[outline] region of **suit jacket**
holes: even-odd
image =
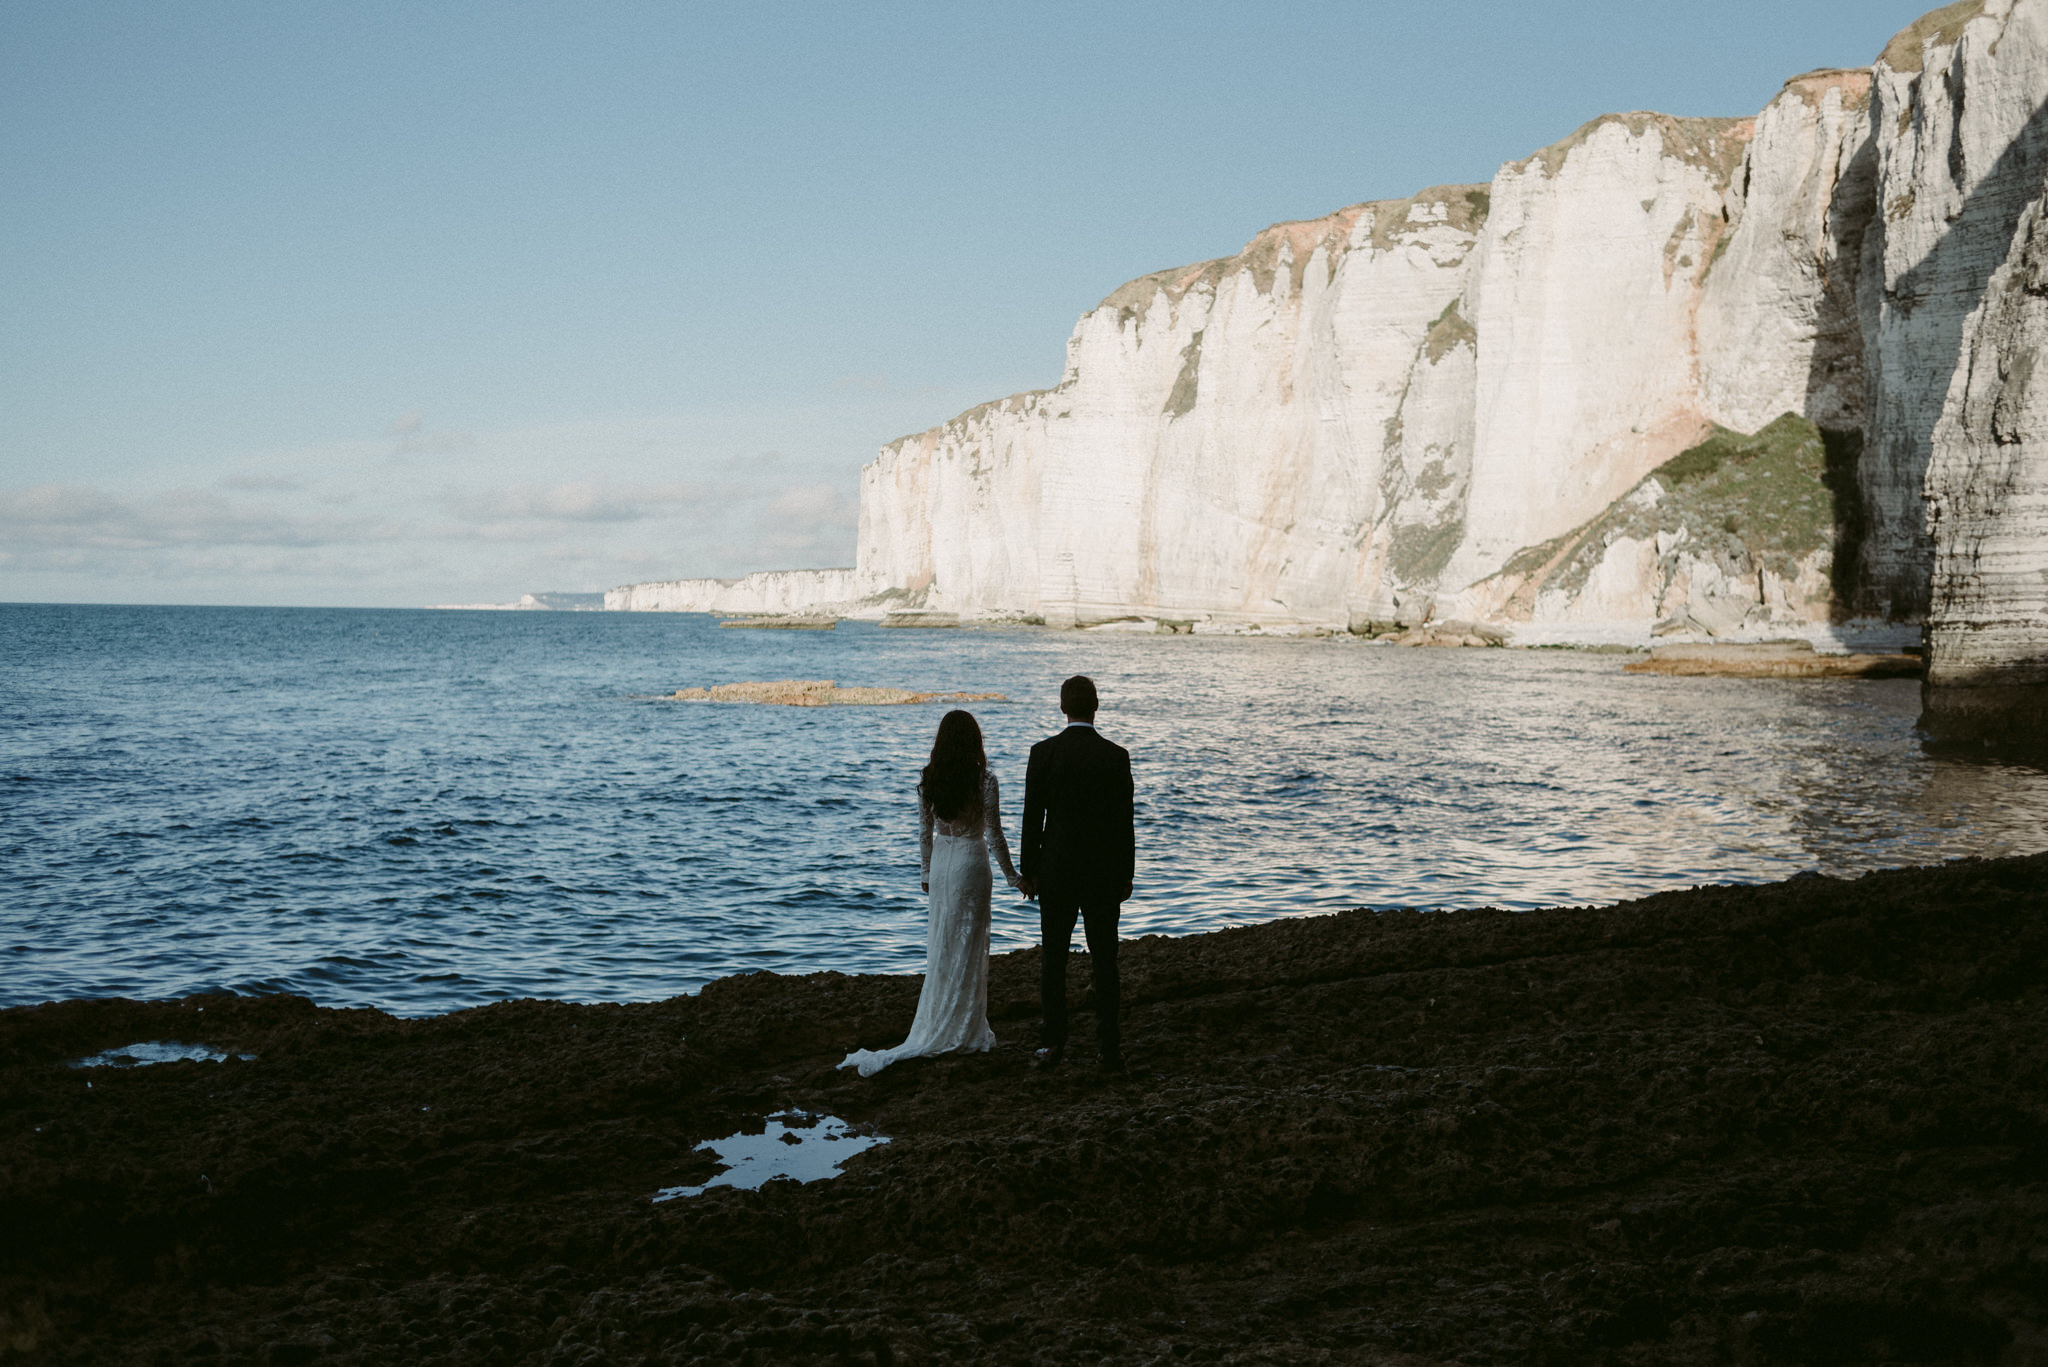
[[[1026,774],[1020,876],[1036,880],[1042,890],[1087,901],[1122,900],[1135,879],[1134,792],[1129,753],[1087,726],[1074,725],[1031,747]]]

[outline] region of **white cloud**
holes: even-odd
[[[303,491],[307,486],[303,479],[266,473],[253,473],[243,472],[223,476],[217,482],[219,487],[237,492],[251,493]]]
[[[728,543],[731,557],[764,568],[851,565],[858,504],[837,484],[818,482],[784,488],[757,505],[752,524],[752,537],[743,543]]]
[[[311,517],[258,506],[209,489],[175,488],[129,499],[96,488],[75,484],[47,483],[20,490],[0,490],[0,554],[11,563],[24,563],[38,550],[58,553],[69,563],[77,552],[112,551],[138,552],[192,546],[321,546],[343,541],[389,540],[394,530],[369,521]]]
[[[427,454],[438,455],[460,455],[476,449],[478,440],[474,433],[459,430],[433,429],[402,436],[392,450],[392,458],[399,459],[413,455]]]
[[[856,520],[850,460],[839,469],[717,439],[670,419],[574,424],[484,434],[465,447],[408,413],[384,438],[261,453],[236,452],[213,467],[187,466],[165,488],[113,482],[49,482],[0,490],[0,599],[76,598],[121,601],[404,603],[510,600],[527,591],[599,589],[640,579],[737,575],[751,570],[850,564]],[[439,446],[431,462],[394,451],[394,440]]]
[[[807,527],[826,526],[852,526],[857,516],[857,504],[848,498],[839,486],[827,483],[815,483],[788,488],[777,494],[763,510],[766,516],[800,523]]]
[[[455,516],[473,521],[630,522],[666,515],[678,506],[703,505],[734,495],[713,485],[678,482],[662,484],[613,485],[597,479],[554,484],[525,483],[496,489],[465,488],[448,491],[443,501]]]
[[[785,489],[768,501],[756,517],[757,543],[765,547],[794,549],[811,547],[824,540],[841,541],[857,524],[858,505],[839,486],[827,483],[813,483]]]

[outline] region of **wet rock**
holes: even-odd
[[[1748,643],[1679,644],[1654,646],[1649,659],[1625,664],[1623,672],[1680,676],[1720,676],[1762,678],[1879,678],[1918,677],[1925,670],[1924,660],[1914,654],[1825,654],[1816,652],[1807,640]]]
[[[865,1081],[832,1068],[848,1048],[899,1034],[915,1006],[915,978],[748,974],[666,1002],[619,1006],[517,1001],[420,1021],[278,997],[60,1003],[0,1012],[0,1338],[12,1362],[360,1363],[1418,1361],[1623,1363],[2018,1362],[2047,1336],[2037,1258],[2048,1232],[2048,854],[2040,856],[1754,888],[1702,888],[1600,910],[1350,913],[1125,945],[1127,1076],[1031,1069],[1035,953],[993,961],[994,1052],[907,1062]],[[843,1116],[891,1135],[828,1180],[652,1201],[655,1191],[710,1175],[697,1145],[794,1108]],[[82,1073],[66,1063],[137,1040],[188,1037],[199,1018],[217,1048],[258,1057]]]

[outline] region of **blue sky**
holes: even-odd
[[[1264,225],[1444,182],[1477,181],[1604,111],[1753,114],[1792,73],[1867,62],[1926,5],[1879,0],[1527,3],[838,5],[241,3],[12,0],[0,9],[0,574],[0,600],[412,605],[763,568],[851,563],[856,473],[880,444],[983,400],[1055,382],[1074,318],[1130,276],[1233,252]]]

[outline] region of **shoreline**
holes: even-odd
[[[1996,1361],[2048,1336],[2033,1252],[2048,1243],[2048,853],[1833,879],[1691,889],[1603,908],[1437,913],[1364,910],[1125,944],[1127,1078],[1027,1066],[1036,1017],[1036,949],[991,961],[992,1054],[905,1062],[865,1081],[833,1068],[845,1051],[900,1040],[916,1002],[916,976],[743,975],[664,1002],[594,1006],[522,1000],[415,1019],[282,997],[65,1002],[0,1010],[0,1205],[16,1235],[0,1258],[0,1337],[19,1362],[479,1362],[755,1360],[781,1362],[1245,1361]],[[795,1107],[889,1136],[830,1180],[651,1200],[718,1171],[697,1145]],[[254,1058],[74,1070],[70,1061],[147,1040],[180,1040]]]

